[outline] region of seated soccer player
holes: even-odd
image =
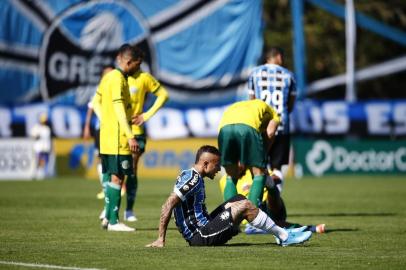
[[[269,216],[242,195],[237,195],[226,201],[209,214],[206,208],[205,201],[206,196],[205,192],[204,177],[212,179],[220,169],[220,153],[218,149],[212,146],[206,145],[200,148],[196,155],[195,163],[191,169],[185,170],[178,176],[173,191],[163,205],[161,212],[158,238],[146,247],[164,247],[166,239],[166,233],[172,212],[173,211],[175,215],[176,226],[190,246],[210,246],[223,245],[233,237],[239,233],[239,224],[245,219],[255,227],[266,231],[274,235],[278,244],[282,246],[292,245],[302,243],[308,240],[313,233],[309,231],[304,232],[300,231],[287,230],[278,226]]]
[[[325,233],[325,224],[311,225],[300,225],[302,224],[288,222],[286,219],[287,217],[286,208],[282,198],[280,196],[279,190],[274,182],[272,177],[268,176],[266,181],[261,204],[260,203],[259,208],[268,214],[275,222],[278,226],[289,229],[298,229],[306,231],[310,231],[320,233]],[[253,182],[252,177],[250,170],[244,170],[242,167],[242,172],[236,186],[238,194],[241,194],[247,197],[249,193],[250,188]],[[268,232],[258,229],[252,226],[248,223],[245,228],[245,234],[263,234]],[[226,182],[226,175],[224,175],[219,182],[221,192],[223,195]],[[271,170],[268,174],[272,175]]]

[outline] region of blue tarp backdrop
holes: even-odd
[[[218,124],[225,106],[237,100],[246,98],[246,80],[252,67],[258,63],[263,48],[262,27],[262,0],[223,0],[209,1],[201,0],[115,1],[44,0],[40,1],[2,0],[0,6],[0,137],[13,137],[26,136],[42,112],[48,112],[53,135],[60,138],[77,138],[81,136],[87,103],[95,91],[103,65],[114,63],[115,53],[122,43],[139,44],[147,54],[142,68],[150,72],[170,91],[170,102],[146,123],[147,133],[151,138],[160,139],[195,137],[217,137]],[[317,101],[304,99],[297,103],[291,117],[291,129],[294,134],[309,136],[367,136],[397,138],[406,136],[406,100],[384,100],[350,103],[343,101]]]
[[[256,64],[260,56],[263,44],[261,26],[262,0],[242,1],[193,1],[166,0],[156,1],[81,1],[73,0],[55,1],[49,0],[37,1],[5,0],[0,2],[0,88],[0,103],[10,105],[19,105],[39,101],[49,101],[53,104],[84,105],[94,93],[102,66],[113,63],[116,51],[122,43],[137,44],[143,48],[147,55],[143,68],[149,71],[170,90],[172,106],[203,106],[227,104],[239,98],[238,87],[242,88],[251,67]]]

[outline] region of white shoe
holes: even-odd
[[[107,229],[109,231],[127,232],[131,232],[135,231],[135,229],[128,226],[122,223],[117,223],[113,225],[112,224],[108,224]]]
[[[126,210],[124,214],[124,220],[130,222],[134,222],[138,220],[135,215],[133,211],[131,210]]]
[[[105,209],[103,209],[99,216],[99,219],[102,220],[105,218],[105,213],[106,215]]]

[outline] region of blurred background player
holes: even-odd
[[[254,68],[248,80],[249,99],[261,99],[276,110],[280,119],[280,123],[277,130],[274,141],[268,153],[269,159],[269,164],[273,174],[273,178],[277,185],[278,189],[282,192],[283,182],[283,176],[281,168],[289,162],[290,144],[289,115],[293,109],[296,93],[296,85],[293,73],[287,69],[283,67],[284,59],[284,53],[282,49],[277,47],[271,47],[266,54],[266,63]]]
[[[206,195],[204,181],[204,177],[213,179],[218,171],[220,171],[220,153],[218,149],[210,145],[206,145],[199,148],[196,155],[195,162],[192,168],[181,172],[171,193],[162,207],[159,226],[159,233],[158,238],[146,247],[165,247],[166,232],[173,210],[175,217],[175,221],[179,231],[190,246],[212,246],[223,245],[233,237],[239,233],[239,225],[242,220],[246,219],[256,227],[273,234],[277,240],[278,245],[286,246],[306,242],[311,237],[312,233],[308,231],[307,232],[286,230],[275,224],[273,220],[251,202],[241,195],[237,195],[224,202],[208,215],[205,203]]]
[[[133,165],[134,173],[128,176],[126,180],[127,204],[124,214],[124,220],[131,222],[136,221],[137,218],[133,210],[134,202],[135,202],[138,183],[137,171],[139,159],[145,150],[146,142],[146,138],[144,124],[147,121],[163,106],[168,99],[168,94],[165,88],[150,74],[141,70],[139,65],[138,69],[128,77],[128,83],[131,97],[132,113],[132,131],[139,146],[138,151],[132,154],[133,160]],[[152,106],[144,113],[144,104],[148,93],[152,93],[156,98]],[[135,49],[141,60],[143,60],[144,52],[136,46]]]
[[[35,124],[32,128],[30,132],[30,136],[35,140],[34,145],[34,151],[36,154],[37,162],[37,166],[35,178],[38,179],[44,179],[44,178],[52,175],[53,171],[50,165],[50,160],[52,153],[52,145],[51,130],[48,124],[48,117],[46,113],[42,113],[39,117],[39,122]]]
[[[100,122],[97,117],[93,130],[92,127],[91,122],[94,110],[93,111],[93,106],[92,102],[91,102],[94,96],[93,95],[90,101],[89,100],[85,121],[83,132],[83,139],[87,140],[94,136],[95,155],[97,156],[97,171],[102,189],[97,195],[97,199],[104,199],[105,195],[105,187],[104,183],[107,182],[108,184],[108,177],[107,181],[103,181],[102,168],[100,158]],[[114,69],[114,67],[110,65],[103,67],[102,72],[100,77],[103,78],[103,76]],[[100,216],[101,218],[105,216],[103,212]]]
[[[129,175],[133,174],[132,161],[132,153],[138,151],[138,145],[130,126],[132,113],[130,94],[127,79],[128,75],[139,69],[142,59],[135,48],[129,44],[125,44],[120,47],[116,60],[118,67],[108,73],[103,77],[92,102],[96,113],[100,120],[100,149],[103,173],[107,173],[111,175],[111,179],[107,185],[105,203],[106,215],[102,222],[102,226],[110,231],[134,231],[134,229],[118,221],[121,197],[121,189],[125,175]]]
[[[218,143],[221,154],[221,163],[227,174],[227,179],[224,192],[224,200],[227,200],[237,195],[236,185],[240,175],[241,167],[248,168],[252,170],[254,176],[248,199],[255,205],[258,206],[261,200],[266,177],[268,173],[266,167],[266,154],[269,146],[272,142],[279,123],[279,118],[275,110],[262,100],[256,99],[252,100],[237,102],[228,107],[225,111],[220,122],[219,128]]]
[[[266,64],[254,68],[248,80],[248,93],[250,99],[261,99],[276,110],[281,121],[275,136],[274,143],[270,148],[268,154],[268,164],[272,171],[272,179],[276,184],[280,193],[283,187],[283,175],[281,171],[282,164],[288,164],[289,158],[290,139],[289,130],[289,112],[293,109],[295,95],[296,91],[295,82],[293,75],[290,71],[282,67],[283,61],[283,49],[276,47],[271,47],[266,54]],[[274,194],[268,199],[273,200],[271,209],[275,212],[281,214],[285,209],[284,203],[278,192],[273,192]],[[248,224],[246,230],[250,230]]]

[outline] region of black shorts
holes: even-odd
[[[239,224],[233,224],[231,213],[231,208],[225,209],[225,203],[246,199],[243,195],[237,195],[218,206],[214,211],[210,213],[210,221],[204,226],[200,228],[195,232],[193,237],[188,241],[190,246],[214,246],[223,245],[233,237],[239,233]]]
[[[271,166],[271,168],[275,168],[280,169],[282,165],[288,164],[289,163],[290,141],[290,135],[276,135],[275,138],[271,148],[268,154],[269,156],[269,163]]]

